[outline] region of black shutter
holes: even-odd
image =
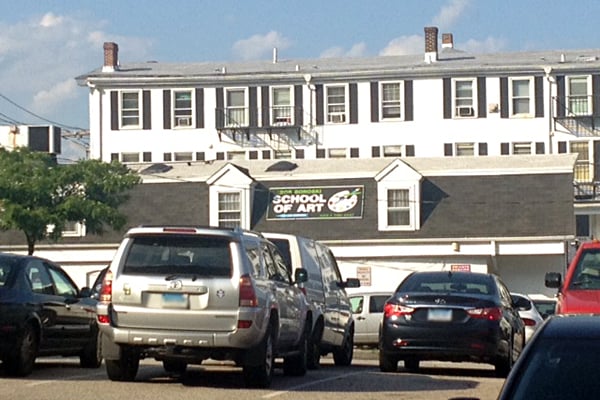
[[[204,114],[204,92],[203,88],[196,88],[195,92],[196,108],[196,128],[201,129],[205,127]]]
[[[163,128],[166,129],[171,129],[171,91],[169,90],[163,90]]]
[[[316,121],[316,125],[324,125],[324,90],[323,85],[316,85],[315,101],[316,115],[315,117]]]
[[[543,142],[536,142],[535,144],[535,148],[536,154],[545,154],[545,143]]]
[[[295,121],[295,125],[300,126],[304,124],[303,119],[303,91],[301,85],[294,85],[294,103]]]
[[[408,157],[414,157],[415,155],[415,146],[413,145],[406,145],[405,154]]]
[[[505,143],[501,143],[501,155],[509,155],[509,143],[503,142]]]
[[[151,128],[151,92],[148,90],[143,90],[142,92],[143,106],[143,129],[146,130],[150,130]]]
[[[349,86],[349,101],[350,113],[349,124],[358,124],[358,111],[357,84],[352,82]]]
[[[224,115],[225,115],[224,106],[224,92],[223,88],[216,88],[216,101],[215,120],[216,128],[218,129],[223,128],[225,124],[225,120]]]
[[[562,76],[556,76],[557,93],[556,112],[557,117],[565,117],[566,102],[565,79],[565,77],[561,75]]]
[[[478,146],[478,155],[483,156],[489,155],[488,154],[488,144],[486,143],[479,143]]]
[[[413,116],[413,80],[405,80],[404,83],[404,121],[412,121],[414,117]]]
[[[593,181],[596,182],[600,180],[600,142],[599,140],[595,140],[593,145],[594,147],[594,162],[593,166],[594,170],[594,174]]]
[[[257,127],[258,123],[258,119],[257,98],[257,87],[250,87],[249,90],[249,127]]]
[[[486,82],[486,77],[477,77],[477,88],[478,100],[477,98],[478,103],[477,116],[479,118],[487,118],[487,105]]]
[[[561,154],[566,154],[567,152],[567,145],[565,141],[559,141],[558,144],[558,153]]]
[[[451,86],[451,82],[450,78],[444,78],[443,81],[443,119],[452,119],[452,99]]]
[[[509,110],[508,87],[508,78],[504,77],[500,77],[500,114],[501,118],[508,118],[509,114]]]
[[[544,100],[543,81],[543,77],[539,76],[534,78],[535,103],[535,117],[540,118],[544,117]]]
[[[593,75],[592,76],[592,101],[593,111],[592,109],[593,116],[600,116],[600,75],[596,74],[595,74]]]
[[[262,111],[261,115],[262,121],[262,127],[266,127],[271,125],[270,114],[270,87],[266,86],[261,86],[261,95]]]
[[[381,151],[379,146],[372,146],[371,149],[371,156],[372,158],[376,158],[380,157],[380,155]]]
[[[111,130],[115,131],[120,129],[119,128],[119,120],[118,97],[118,92],[116,91],[111,91],[110,96],[110,101],[111,123]]]
[[[379,120],[379,82],[371,82],[370,84],[371,118],[371,122],[378,122]]]
[[[444,155],[447,156],[452,156],[453,154],[453,147],[452,143],[445,143],[444,146]]]

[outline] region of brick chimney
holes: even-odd
[[[442,48],[452,48],[454,47],[453,38],[453,34],[451,33],[443,33],[442,36]]]
[[[424,27],[425,35],[425,62],[428,63],[437,62],[438,38],[438,27]]]
[[[113,72],[117,70],[119,66],[118,57],[118,45],[113,42],[105,42],[103,47],[104,49],[104,64],[101,72]]]

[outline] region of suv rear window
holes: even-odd
[[[231,277],[232,263],[230,247],[230,239],[212,236],[190,235],[162,235],[147,235],[133,237],[126,251],[126,256],[123,268],[123,274],[191,274],[200,276]]]

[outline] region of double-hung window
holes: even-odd
[[[246,106],[246,90],[242,88],[236,88],[234,89],[227,89],[225,98],[226,102],[226,114],[225,125],[228,127],[248,126],[248,110]]]
[[[454,102],[455,108],[454,117],[475,117],[475,101],[477,97],[476,94],[476,83],[475,79],[458,79],[453,81],[454,87]]]
[[[590,84],[587,76],[578,76],[574,77],[569,77],[567,86],[568,94],[568,108],[569,106],[568,114],[573,115],[589,115],[591,109],[590,105],[589,86]]]
[[[529,78],[514,78],[510,81],[511,115],[514,116],[523,116],[532,115],[531,110],[533,109],[532,102],[533,84],[533,80]]]
[[[416,231],[420,229],[420,188],[422,176],[409,168],[403,163],[397,160],[378,174],[375,178],[377,182],[377,197],[378,231]]]
[[[410,226],[411,216],[409,189],[387,189],[387,222],[389,227],[393,226],[397,227]]]
[[[592,182],[591,169],[591,165],[589,151],[589,143],[586,141],[576,142],[578,141],[573,141],[569,143],[570,149],[570,153],[577,154],[577,157],[574,168],[574,177],[575,181],[580,182]]]
[[[402,93],[402,86],[401,82],[381,82],[381,117],[383,120],[388,119],[399,119],[402,117],[401,108],[403,98]]]
[[[292,94],[291,87],[273,87],[272,90],[271,102],[272,100],[271,113],[272,119],[271,124],[276,126],[281,125],[289,125],[293,124],[293,117]]]
[[[456,143],[455,146],[456,156],[474,156],[475,154],[475,143],[471,142],[459,142],[461,143]]]
[[[193,115],[194,99],[192,90],[173,90],[172,94],[173,98],[172,100],[173,108],[173,126],[182,128],[187,127],[193,127]]]
[[[326,101],[327,123],[344,123],[348,120],[346,116],[347,110],[347,106],[346,85],[332,85],[326,87]]]
[[[218,195],[218,225],[221,227],[225,227],[232,228],[241,226],[241,196],[240,192],[220,192]]]
[[[122,91],[120,97],[120,112],[121,110],[120,120],[121,128],[137,128],[141,127],[141,91]]]

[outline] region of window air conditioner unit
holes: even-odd
[[[334,123],[341,123],[345,122],[345,113],[331,113],[329,116],[329,122]]]
[[[191,126],[191,122],[192,122],[190,117],[176,117],[176,126]]]
[[[474,115],[473,110],[473,108],[468,106],[458,106],[460,107],[456,107],[456,115],[462,117],[470,117]]]

